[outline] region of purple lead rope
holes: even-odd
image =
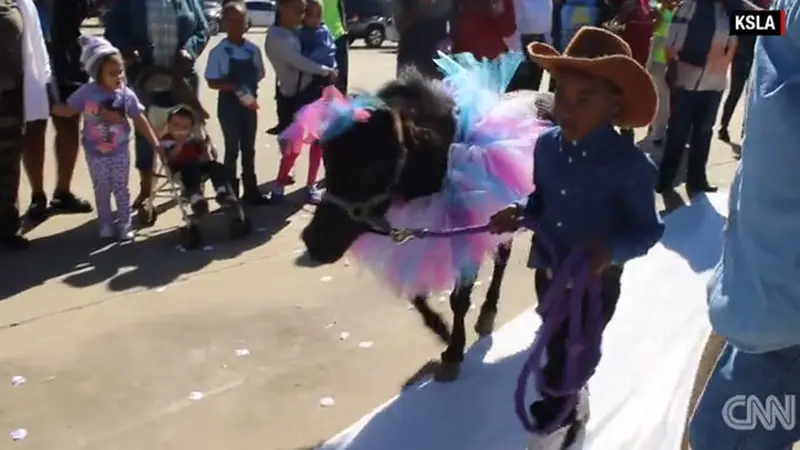
[[[601,353],[601,338],[604,325],[602,318],[602,302],[599,280],[591,275],[586,254],[581,251],[574,251],[561,262],[551,241],[530,223],[525,223],[535,232],[537,240],[552,258],[552,266],[557,268],[550,285],[543,298],[539,299],[537,310],[543,320],[528,358],[520,371],[515,392],[515,411],[524,428],[531,433],[550,434],[558,429],[578,404],[578,394],[593,374],[599,362]],[[544,396],[568,398],[561,410],[547,422],[534,423],[528,412],[524,396],[529,378],[535,378],[537,390]],[[565,366],[562,373],[562,379],[551,384],[545,379],[541,362],[548,346],[555,334],[564,323],[568,325]],[[489,224],[477,226],[463,227],[441,230],[415,229],[407,230],[414,238],[439,238],[486,232],[490,230]],[[584,299],[588,295],[587,312],[583,307]],[[589,316],[584,320],[585,312]]]
[[[602,309],[599,280],[591,275],[586,255],[581,251],[574,251],[562,262],[557,259],[553,244],[542,234],[531,227],[536,233],[537,242],[541,243],[552,257],[552,266],[558,268],[543,298],[539,299],[537,310],[543,320],[529,356],[519,374],[515,394],[515,411],[524,428],[531,433],[549,434],[559,429],[578,403],[578,394],[595,370],[600,358],[600,347],[603,324],[601,319]],[[534,423],[528,412],[525,396],[527,383],[530,378],[535,378],[537,390],[545,397],[568,397],[561,410],[546,422]],[[566,359],[561,380],[551,380],[554,384],[549,384],[543,373],[542,361],[548,346],[555,334],[565,323],[568,327],[566,350]],[[588,294],[587,311],[583,309],[584,297]],[[584,321],[584,312],[589,314]]]

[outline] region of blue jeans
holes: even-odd
[[[800,395],[800,346],[759,354],[743,352],[727,343],[709,379],[690,424],[689,433],[690,442],[692,450],[790,450],[793,444],[800,439],[800,425],[795,424],[793,429],[786,430],[780,421],[776,420],[774,430],[767,430],[756,420],[755,428],[751,430],[736,430],[726,424],[722,417],[725,403],[735,395],[754,395],[764,406],[769,396],[776,396],[779,402],[783,404],[785,395]],[[736,420],[747,420],[747,411],[743,405],[732,409],[731,414]],[[750,414],[755,420],[758,416]],[[770,409],[765,412],[770,416]]]

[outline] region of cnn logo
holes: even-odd
[[[786,395],[781,398],[770,394],[764,401],[755,395],[737,395],[728,399],[724,404],[722,410],[722,416],[726,425],[735,430],[742,431],[750,431],[760,426],[769,431],[775,430],[779,424],[785,430],[791,430],[795,428],[796,422],[796,402],[795,395]]]

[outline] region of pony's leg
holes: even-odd
[[[427,296],[423,295],[417,295],[412,300],[412,304],[421,317],[425,326],[439,338],[445,344],[449,343],[451,334],[444,320],[441,315],[432,309],[430,307],[427,301]]]
[[[486,336],[492,333],[494,329],[501,287],[508,261],[510,257],[512,242],[509,241],[498,246],[498,251],[494,263],[493,271],[490,283],[485,300],[481,307],[480,312],[475,324],[474,328],[477,334],[482,337]]]
[[[474,284],[474,278],[463,279],[451,294],[450,299],[450,305],[453,315],[453,323],[450,340],[447,348],[441,355],[441,364],[434,377],[436,381],[447,382],[456,380],[460,373],[460,367],[463,360],[466,342],[465,323],[465,317],[470,307],[471,301],[470,297]]]

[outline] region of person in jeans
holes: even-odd
[[[800,225],[800,179],[797,172],[798,154],[796,144],[800,139],[800,51],[800,0],[777,0],[770,8],[785,11],[785,36],[757,37],[745,128],[742,156],[732,183],[721,258],[709,282],[708,291],[709,315],[713,330],[727,341],[706,385],[689,427],[690,442],[692,450],[789,450],[800,438],[800,425],[786,427],[778,420],[774,428],[767,428],[757,421],[752,429],[733,429],[724,415],[726,402],[738,394],[752,395],[764,405],[772,395],[781,403],[789,395],[797,395],[800,391],[800,272],[798,264]],[[746,419],[746,408],[741,407],[728,411],[736,419]]]
[[[722,1],[686,0],[675,10],[668,36],[667,49],[671,59],[668,77],[671,87],[671,109],[663,158],[660,164],[657,192],[668,196],[675,195],[673,185],[688,143],[690,145],[686,183],[687,194],[691,197],[704,192],[714,192],[718,189],[711,185],[707,179],[706,170],[716,116],[723,92],[727,86],[727,72],[737,45],[737,38],[730,35],[728,8]]]
[[[234,190],[238,191],[237,163],[240,155],[242,170],[241,182],[243,187],[242,200],[253,205],[265,205],[271,200],[259,190],[255,169],[255,145],[257,129],[258,106],[257,99],[258,83],[266,76],[260,48],[255,44],[244,37],[246,25],[246,12],[243,3],[232,2],[225,5],[222,18],[228,35],[210,52],[205,74],[209,87],[219,91],[217,113],[222,130],[225,147],[225,168]]]

